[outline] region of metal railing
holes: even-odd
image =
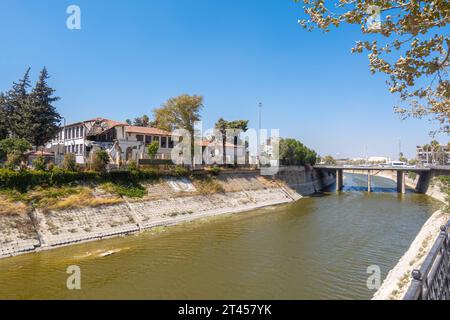
[[[440,234],[424,261],[419,270],[413,270],[412,274],[413,280],[408,290],[405,295],[404,300],[450,300],[450,237],[449,233],[450,225],[450,220],[446,226],[442,226]]]

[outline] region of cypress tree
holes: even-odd
[[[8,136],[9,132],[9,123],[8,118],[9,116],[6,111],[7,105],[7,101],[6,97],[4,93],[0,93],[0,140],[4,139]]]
[[[47,81],[49,77],[46,67],[44,67],[41,72],[38,80],[30,95],[30,104],[28,105],[28,109],[26,113],[26,122],[28,125],[28,140],[37,147],[44,145],[47,142],[54,138],[59,130],[61,118],[60,114],[56,110],[53,103],[59,100],[60,98],[54,95],[55,90],[48,85]]]
[[[27,91],[30,86],[29,76],[30,68],[28,68],[23,77],[18,83],[14,82],[12,89],[9,90],[6,95],[5,100],[3,111],[6,115],[7,123],[10,134],[15,137],[22,138],[27,138],[28,124],[25,120],[27,116],[30,101],[28,92]]]

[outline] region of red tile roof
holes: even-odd
[[[54,156],[54,154],[53,152],[41,151],[30,151],[23,154],[26,156]]]
[[[99,122],[106,123],[110,129],[111,128],[117,126],[123,126],[121,125],[127,126],[128,124],[124,122],[121,122],[104,118],[99,117],[88,121],[91,122]]]
[[[143,135],[147,134],[148,135],[170,136],[171,136],[171,133],[167,131],[155,128],[149,127],[143,127],[126,125],[125,127],[125,131],[129,133],[143,134]]]
[[[77,125],[84,124],[82,123],[99,122],[103,122],[107,123],[109,127],[113,127],[117,125],[129,125],[126,123],[108,119],[102,117],[98,117],[96,118],[90,119],[78,122],[66,124],[65,126],[67,127],[71,127]]]

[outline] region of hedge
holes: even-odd
[[[92,171],[87,171],[75,172],[56,168],[51,171],[42,171],[30,170],[16,171],[8,169],[0,169],[0,188],[12,188],[24,191],[37,186],[58,186],[78,182],[137,182],[143,180],[149,180],[156,179],[159,175],[157,171],[151,170],[127,171],[114,171],[106,173],[100,173]]]

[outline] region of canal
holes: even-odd
[[[210,219],[131,236],[88,243],[0,260],[0,299],[110,299],[114,298],[139,299],[370,299],[374,292],[366,287],[367,268],[372,265],[379,265],[383,279],[406,250],[424,223],[440,204],[427,196],[411,193],[403,195],[395,193],[395,182],[374,176],[375,193],[364,192],[366,176],[346,173],[344,191],[337,194],[333,192],[302,199],[296,203]],[[75,264],[81,268],[81,291],[69,291],[66,287],[66,268]],[[106,251],[115,254],[104,256]]]

